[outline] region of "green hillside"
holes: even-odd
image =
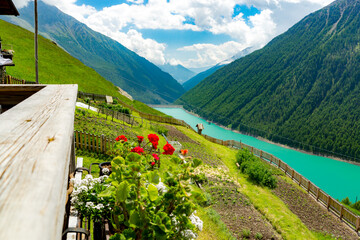
[[[94,70],[88,67],[67,53],[50,41],[40,36],[39,37],[39,82],[43,84],[78,84],[80,91],[117,96],[121,95],[117,92],[117,88],[113,84],[102,77]],[[24,79],[31,81],[35,81],[34,43],[34,34],[19,27],[1,20],[0,19],[1,39],[5,47],[11,45],[14,51],[14,59],[15,67],[6,67],[7,73],[17,78]]]
[[[238,130],[261,136],[302,149],[330,154],[337,153],[359,158],[360,150],[360,137],[358,133],[360,129],[360,67],[360,0],[340,0],[306,17],[286,32],[273,40],[262,49],[232,63],[219,70],[182,96],[178,102],[183,104],[202,116]]]

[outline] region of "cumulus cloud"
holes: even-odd
[[[211,66],[228,59],[232,57],[245,48],[245,45],[234,41],[230,41],[223,44],[218,45],[210,44],[197,44],[190,46],[186,46],[177,50],[181,51],[196,52],[197,57],[180,63],[186,67],[198,68],[197,67]]]

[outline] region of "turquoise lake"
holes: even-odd
[[[304,153],[294,150],[286,148],[260,140],[256,138],[227,130],[214,124],[210,124],[205,120],[190,114],[180,108],[154,108],[160,111],[175,118],[183,120],[195,129],[196,124],[203,123],[204,127],[203,133],[216,138],[224,140],[234,140],[239,141],[272,154],[279,158],[334,198],[341,200],[348,196],[352,203],[356,200],[360,200],[360,166],[347,163],[324,157],[316,156]]]

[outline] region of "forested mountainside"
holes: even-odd
[[[163,103],[172,102],[184,92],[183,88],[175,79],[147,60],[126,48],[116,41],[99,33],[92,30],[72,17],[62,12],[55,7],[46,4],[40,0],[38,5],[39,21],[39,30],[41,34],[53,40],[73,56],[81,61],[86,65],[94,69],[105,78],[126,91],[136,99],[148,103]],[[31,29],[34,23],[33,16],[34,2],[30,2],[27,7],[19,9],[20,17],[14,17],[2,16],[1,18],[18,25]]]
[[[307,16],[283,34],[275,38],[263,48],[220,69],[181,97],[177,102],[183,104],[202,116],[238,130],[262,136],[272,140],[315,152],[321,152],[325,150],[356,157],[360,155],[360,97],[360,0],[339,0],[324,8]]]
[[[216,71],[220,68],[224,66],[225,65],[221,65],[217,64],[209,69],[198,74],[191,78],[187,81],[182,84],[185,90],[187,91],[193,88],[194,87],[207,77],[214,73]]]

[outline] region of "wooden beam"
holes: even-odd
[[[65,202],[73,133],[74,114],[77,92],[77,85],[48,85],[6,112],[0,115],[0,227],[0,239],[19,239],[36,240],[40,239],[55,240],[61,239],[63,221],[65,210]]]

